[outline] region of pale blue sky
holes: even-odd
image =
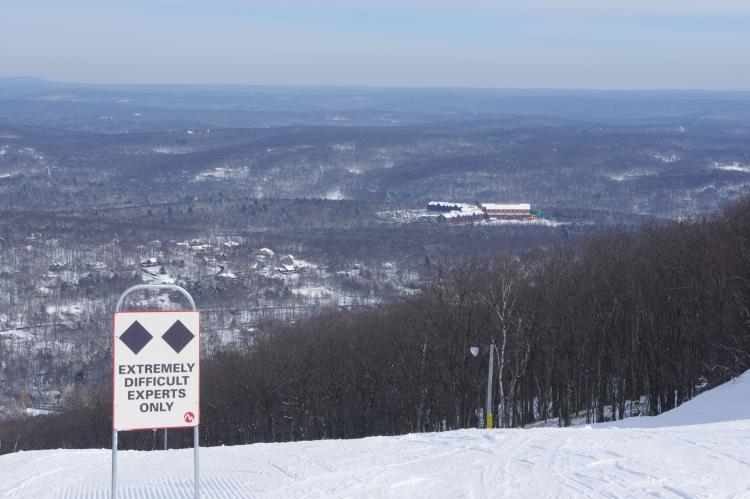
[[[623,2],[599,0],[529,0],[514,2],[481,0],[321,1],[285,0],[269,1],[213,0],[0,0],[0,76],[33,76],[62,81],[114,83],[187,83],[507,87],[522,88],[683,89],[750,89],[750,0],[634,0]]]

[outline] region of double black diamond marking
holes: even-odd
[[[152,339],[153,335],[142,326],[138,321],[134,321],[119,338],[136,356]],[[182,322],[178,320],[166,331],[162,338],[176,353],[180,353],[184,348],[195,336]]]
[[[175,352],[180,353],[189,342],[194,338],[194,334],[180,321],[178,320],[170,327],[162,337],[162,338]]]
[[[153,337],[138,321],[134,321],[119,338],[136,356],[151,340]]]

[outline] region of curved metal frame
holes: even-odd
[[[142,284],[140,285],[135,285],[127,289],[120,295],[115,308],[115,312],[121,311],[123,305],[126,297],[133,292],[143,290],[169,290],[181,293],[189,302],[194,312],[196,309],[196,305],[191,295],[183,288],[179,286],[170,284]]]
[[[144,290],[161,290],[178,292],[188,300],[193,311],[197,310],[194,300],[187,290],[179,286],[170,284],[143,284],[139,285],[135,285],[125,290],[120,296],[115,307],[115,313],[122,311],[125,300],[128,295],[134,292]],[[196,425],[193,429],[194,447],[194,499],[198,499],[200,495],[199,472],[199,429]],[[112,437],[112,484],[111,499],[117,499],[117,461],[118,431],[113,428]],[[167,450],[168,444],[168,430],[164,428],[164,450]],[[112,345],[112,355],[114,355],[114,345]]]

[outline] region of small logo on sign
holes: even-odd
[[[185,422],[190,423],[194,420],[195,417],[193,413],[192,412],[188,412],[184,414],[184,418]]]

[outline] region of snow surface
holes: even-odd
[[[203,498],[284,497],[583,497],[750,497],[750,396],[750,376],[746,375],[703,395],[662,416],[633,419],[647,422],[649,427],[618,428],[601,425],[573,428],[550,428],[502,430],[466,430],[387,437],[207,448],[201,449],[201,486]],[[110,478],[110,451],[106,450],[65,450],[22,452],[0,457],[0,498],[108,498]],[[120,498],[186,498],[192,495],[192,450],[174,450],[151,452],[123,451],[119,453]]]
[[[738,162],[728,163],[723,164],[718,162],[714,163],[714,167],[721,170],[728,171],[732,171],[746,173],[750,173],[750,165],[745,165]]]
[[[634,417],[612,422],[597,424],[596,427],[641,428],[653,428],[669,426],[695,425],[728,421],[750,420],[750,370],[740,376],[722,385],[701,394],[689,401],[672,410],[655,417]]]
[[[338,189],[331,190],[326,193],[323,197],[324,199],[331,200],[342,200],[347,199],[341,189],[337,188]]]
[[[641,179],[645,177],[655,176],[657,174],[653,172],[645,172],[631,171],[623,173],[608,175],[612,181],[621,182],[632,180],[636,180]]]

